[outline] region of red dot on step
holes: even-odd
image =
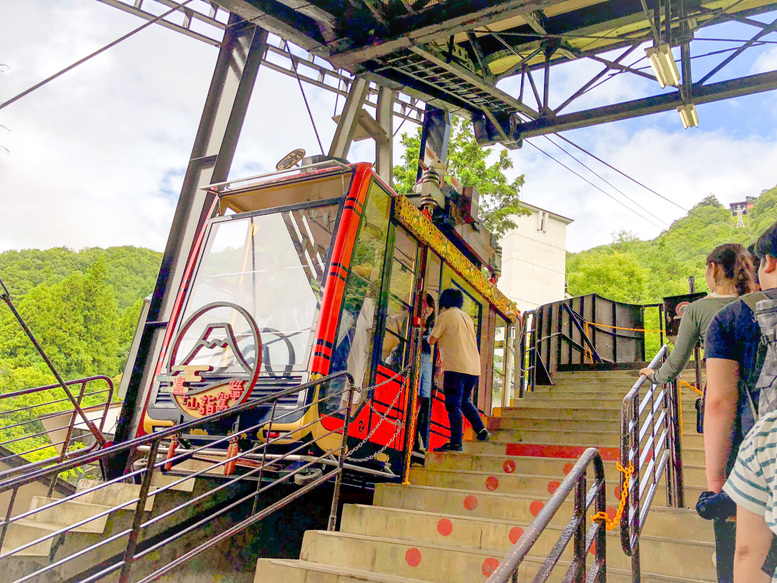
[[[544,506],[544,503],[540,501],[536,500],[531,503],[530,507],[530,511],[533,516],[536,517],[540,511],[541,511]]]
[[[614,490],[615,497],[619,500],[620,500],[621,494],[622,492],[620,486],[616,486]]]
[[[503,468],[505,473],[514,473],[516,468],[516,463],[512,460],[506,460],[503,464]]]
[[[498,566],[500,562],[496,558],[490,557],[483,562],[482,571],[483,575],[487,577],[491,576]]]
[[[476,497],[472,495],[468,495],[463,502],[464,508],[470,511],[475,510],[478,505],[478,501]]]
[[[547,488],[549,493],[552,494],[557,490],[560,485],[560,482],[558,481],[553,480],[548,483],[548,487]]]
[[[444,518],[439,520],[437,527],[438,532],[443,536],[447,536],[451,534],[452,530],[452,522],[448,519]]]
[[[524,531],[521,527],[513,527],[509,532],[508,537],[511,543],[515,544],[519,539],[522,535]]]
[[[566,463],[563,467],[563,473],[566,475],[573,469],[574,465],[573,463]]]
[[[615,517],[617,512],[615,508],[609,506],[607,507],[606,508],[606,512],[610,520],[613,520]]]
[[[491,476],[487,478],[485,483],[486,487],[489,491],[493,491],[497,489],[499,485],[499,480],[495,476]]]
[[[596,544],[594,541],[589,549],[589,553],[593,555],[597,554],[596,553]]]
[[[417,548],[411,548],[406,552],[405,559],[408,565],[412,567],[417,567],[420,563],[422,558],[421,553]]]

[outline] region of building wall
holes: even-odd
[[[502,264],[502,273],[498,286],[501,291],[516,303],[521,311],[532,309],[538,306],[565,298],[566,228],[570,220],[531,206],[532,215],[516,217],[517,228],[510,231],[502,238],[501,243],[503,249]]]

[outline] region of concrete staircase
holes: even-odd
[[[614,514],[619,500],[619,476],[614,464],[619,457],[619,421],[622,398],[636,380],[636,372],[557,373],[553,387],[542,387],[487,422],[493,438],[488,443],[466,442],[463,453],[427,453],[425,467],[411,470],[410,485],[378,484],[373,505],[345,505],[339,532],[308,531],[305,535],[299,560],[259,559],[254,581],[264,583],[351,583],[359,581],[394,583],[418,581],[449,583],[484,581],[512,547],[586,447],[597,446],[606,462],[608,512]],[[663,483],[658,491],[641,537],[642,581],[659,583],[715,582],[713,527],[690,510],[666,508]],[[683,391],[684,462],[687,505],[694,503],[704,485],[702,437],[695,433],[695,392]],[[571,500],[564,505],[520,568],[519,581],[530,581],[571,516]],[[607,539],[608,581],[631,582],[630,560],[621,550],[618,530],[613,530]],[[572,555],[567,552],[550,580],[560,581]]]

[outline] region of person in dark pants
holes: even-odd
[[[431,294],[427,294],[424,303],[425,328],[422,343],[420,362],[420,369],[418,392],[420,406],[418,418],[418,438],[421,451],[427,450],[429,442],[430,419],[433,373],[433,350],[428,341],[435,322],[435,302]]]
[[[442,292],[439,299],[439,314],[429,340],[430,345],[438,344],[444,373],[443,382],[445,405],[450,424],[450,441],[434,451],[462,451],[463,417],[467,418],[476,432],[478,440],[487,441],[490,435],[483,423],[476,408],[470,400],[472,392],[478,382],[480,371],[480,357],[472,318],[461,310],[463,303],[463,294],[459,289],[449,288]]]
[[[761,332],[752,310],[748,305],[747,295],[725,307],[714,317],[708,329],[705,345],[707,376],[704,421],[704,442],[706,465],[707,491],[720,493],[734,465],[741,443],[756,421],[750,402],[758,403],[759,393],[755,388],[760,370],[758,359]],[[755,255],[760,260],[759,273],[762,293],[766,298],[777,299],[777,274],[775,260],[777,256],[777,222],[764,232],[755,245]],[[733,579],[735,552],[736,522],[714,520],[718,578],[719,583],[730,583]]]

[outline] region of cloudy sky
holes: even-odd
[[[0,155],[0,250],[65,246],[76,249],[93,246],[133,245],[163,249],[217,54],[217,49],[154,25],[1,111]],[[686,209],[713,192],[725,205],[777,185],[777,91],[698,107],[701,127],[684,131],[677,114],[673,112],[569,132],[563,135]],[[525,173],[524,201],[575,219],[568,231],[568,249],[575,251],[610,242],[612,233],[627,228],[643,238],[654,238],[667,224],[683,215],[683,211],[578,152],[567,149],[613,186],[605,184],[543,136],[530,141],[633,209],[618,189],[662,219],[629,210],[528,144],[511,154],[517,172]],[[0,64],[0,103],[140,25],[141,20],[93,0],[0,0]],[[277,160],[293,148],[304,147],[310,154],[320,151],[295,80],[263,68],[260,72],[231,176],[237,178],[272,170]],[[647,80],[623,74],[603,85],[580,105],[587,107],[620,99],[631,99],[658,92]],[[335,95],[308,87],[306,91],[326,149],[334,132]],[[715,78],[777,70],[777,43],[743,55],[731,71]],[[554,72],[558,90],[571,92],[599,68],[576,65]],[[753,29],[723,26],[701,32],[705,38],[749,38]],[[351,161],[374,161],[373,148],[361,143],[349,152]],[[717,50],[729,45],[713,40],[695,50]],[[771,22],[773,14],[760,19]]]

